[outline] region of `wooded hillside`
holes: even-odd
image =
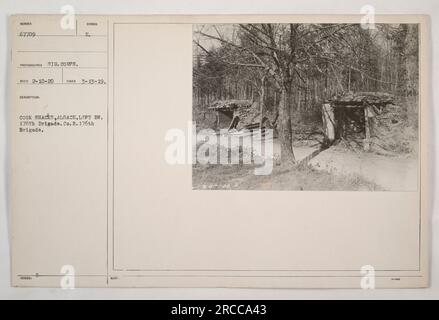
[[[205,113],[213,102],[219,100],[241,100],[258,101],[266,112],[273,112],[277,114],[276,128],[282,148],[282,162],[295,160],[292,148],[293,128],[296,123],[305,117],[320,117],[322,103],[337,95],[342,95],[348,92],[386,92],[399,97],[418,97],[418,27],[414,24],[377,24],[374,29],[365,30],[358,24],[240,24],[238,25],[194,25],[193,43],[194,42],[193,90],[194,112]]]

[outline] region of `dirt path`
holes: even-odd
[[[416,158],[410,158],[383,156],[370,153],[355,153],[339,151],[333,148],[324,151],[311,160],[310,163],[313,167],[320,170],[324,170],[335,173],[348,174],[357,174],[389,191],[417,191],[418,163]]]
[[[418,162],[416,158],[410,158],[399,156],[386,156],[363,152],[357,153],[350,151],[340,150],[336,147],[332,147],[320,153],[308,163],[318,170],[324,170],[330,173],[348,175],[358,175],[371,182],[375,183],[384,190],[393,191],[416,191],[418,182]],[[301,160],[318,148],[317,147],[299,146],[295,146],[294,151],[297,161]],[[275,157],[280,155],[280,146],[276,138],[274,144],[274,151]]]
[[[371,153],[348,151],[335,146],[323,151],[313,158],[309,163],[313,168],[331,173],[336,175],[351,176],[358,176],[370,182],[375,184],[381,189],[391,191],[416,191],[418,182],[418,162],[416,158],[410,158],[399,156],[384,156]],[[294,146],[294,153],[297,161],[300,161],[320,147],[310,140],[309,143]],[[273,155],[275,159],[280,157],[280,145],[278,139],[273,139]],[[228,148],[227,144],[222,147]]]
[[[319,149],[319,146],[316,146],[312,147],[304,145],[305,146],[295,146],[293,147],[296,160],[296,161],[300,161],[313,152]],[[273,144],[273,150],[274,158],[280,158],[280,150],[281,148],[278,139],[274,139]]]

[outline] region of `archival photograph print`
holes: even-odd
[[[281,190],[364,191],[416,191],[418,187],[419,127],[419,29],[417,24],[325,24],[198,24],[193,26],[193,107],[192,114],[195,131],[195,160],[192,166],[192,187],[196,190]]]

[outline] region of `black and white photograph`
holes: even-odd
[[[97,0],[29,4],[24,0],[4,0],[0,1],[2,74],[0,78],[4,135],[0,135],[0,181],[0,299],[82,299],[123,299],[170,300],[155,305],[164,318],[228,318],[232,315],[280,318],[283,310],[269,301],[316,299],[430,299],[439,297],[437,269],[439,245],[436,192],[439,153],[436,145],[439,91],[435,89],[439,67],[434,53],[438,51],[439,3],[426,0],[399,5],[398,0],[341,3],[333,0],[296,1],[238,0],[225,7],[221,1],[200,1],[198,9],[176,0],[172,12],[154,3],[113,0],[104,13]],[[295,308],[285,304],[287,314]]]
[[[192,187],[196,190],[271,190],[416,191],[418,187],[419,109],[419,32],[417,24],[353,24],[337,23],[315,24],[198,24],[193,26],[193,120],[196,126],[196,158],[192,170]]]

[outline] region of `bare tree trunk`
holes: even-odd
[[[371,111],[370,111],[368,106],[367,105],[364,109],[365,128],[364,150],[364,151],[368,152],[370,149],[370,119]]]
[[[323,125],[325,132],[325,134],[328,144],[332,144],[334,142],[335,138],[335,130],[336,132],[335,123],[335,118],[334,111],[330,103],[324,103],[322,106],[322,117]]]
[[[291,90],[289,85],[281,89],[281,96],[279,106],[278,129],[279,138],[281,147],[281,160],[282,164],[295,162],[295,157],[293,152],[292,143],[292,127],[290,109]]]
[[[260,99],[260,106],[259,104],[260,110],[260,129],[262,133],[263,120],[264,116],[265,92],[266,80],[266,79],[265,75],[261,78],[261,82]]]
[[[348,75],[348,92],[352,91],[351,90],[351,68],[349,68]]]

